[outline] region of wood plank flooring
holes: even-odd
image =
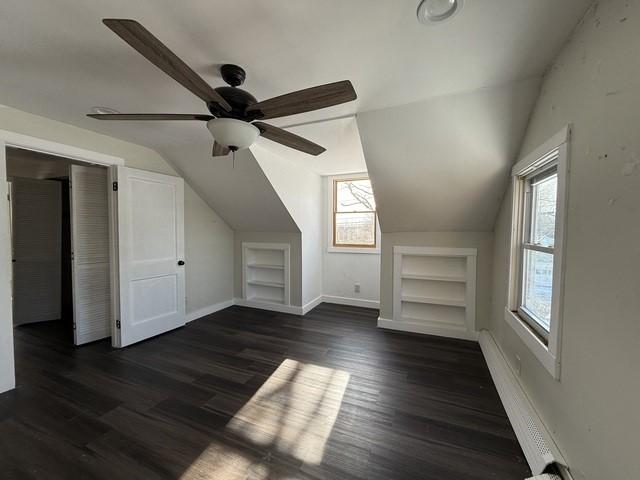
[[[531,475],[498,397],[477,343],[377,330],[375,310],[322,304],[304,317],[233,307],[188,324],[183,328],[122,350],[111,349],[107,340],[76,348],[60,321],[20,327],[15,330],[17,389],[0,395],[0,477],[4,479],[196,479],[236,480],[350,479],[521,480]]]

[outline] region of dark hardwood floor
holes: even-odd
[[[0,396],[0,478],[5,479],[250,479],[346,479],[521,480],[531,475],[491,380],[478,345],[471,342],[390,332],[375,328],[377,310],[322,304],[304,317],[233,307],[196,321],[185,327],[122,350],[113,350],[107,340],[77,348],[57,322],[20,327],[15,330],[17,388]]]

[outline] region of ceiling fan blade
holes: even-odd
[[[322,153],[327,149],[310,141],[302,137],[282,129],[260,121],[252,123],[260,130],[262,136],[270,140],[300,151],[316,156]]]
[[[230,111],[231,107],[225,99],[219,94],[194,71],[158,39],[137,21],[128,19],[103,19],[104,24],[147,59],[190,91],[207,103],[215,103],[226,111]]]
[[[229,154],[230,150],[226,147],[218,143],[219,142],[215,142],[214,141],[212,154],[214,157],[219,156],[225,156]]]
[[[86,116],[101,120],[141,120],[145,121],[164,120],[190,120],[207,121],[215,118],[211,115],[201,114],[89,114]]]
[[[268,119],[297,114],[320,109],[344,103],[355,100],[357,97],[356,93],[350,81],[347,80],[310,88],[275,97],[252,105],[247,108],[246,113],[249,116],[258,119]]]

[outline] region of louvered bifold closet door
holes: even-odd
[[[57,319],[61,319],[61,227],[62,218],[61,209],[61,182],[33,179],[13,178],[11,184],[12,237],[13,257],[13,320],[16,325]]]
[[[108,188],[107,168],[71,165],[71,215],[73,274],[74,334],[75,345],[79,345],[111,336],[111,309]]]

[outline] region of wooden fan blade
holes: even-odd
[[[219,156],[225,156],[229,154],[230,150],[226,147],[214,141],[212,154],[214,157]]]
[[[215,103],[226,111],[230,111],[231,107],[225,99],[219,94],[194,71],[167,47],[144,27],[136,21],[128,19],[103,19],[103,23],[132,47],[151,62],[183,86],[207,103]]]
[[[357,96],[353,87],[350,81],[346,80],[325,85],[310,88],[275,97],[249,106],[246,111],[246,115],[259,119],[268,119],[291,115],[320,109],[344,103],[355,100]]]
[[[253,123],[260,131],[262,136],[268,139],[294,149],[316,156],[322,153],[327,149],[304,138],[282,129],[263,122],[255,122]]]
[[[207,121],[214,118],[212,115],[198,114],[89,114],[86,116],[101,120],[141,120],[145,121],[150,120],[152,121],[157,120],[190,120]]]

